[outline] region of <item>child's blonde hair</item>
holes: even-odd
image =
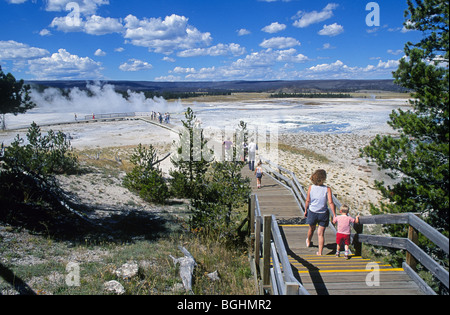
[[[340,209],[340,212],[347,214],[349,213],[349,207],[347,205],[343,205]]]

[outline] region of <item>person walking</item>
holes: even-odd
[[[233,142],[232,142],[230,137],[228,137],[227,140],[224,141],[222,145],[223,145],[224,151],[224,160],[227,161],[232,161],[233,159]]]
[[[260,189],[261,187],[263,174],[262,163],[263,162],[259,161],[255,170],[255,174],[257,179],[257,189]]]
[[[344,254],[346,259],[349,259],[349,250],[351,231],[351,225],[354,223],[359,223],[359,216],[352,218],[349,214],[349,208],[347,205],[343,205],[340,209],[340,216],[335,216],[333,220],[333,224],[337,224],[336,245],[337,243],[336,253],[336,257],[340,257],[340,250],[342,249],[341,245],[344,244],[345,252]]]
[[[253,137],[248,145],[249,163],[249,168],[252,172],[255,171],[255,161],[256,157],[257,145],[254,141]]]
[[[317,255],[322,255],[325,241],[325,231],[329,224],[329,210],[327,205],[327,201],[335,218],[336,214],[335,205],[332,198],[332,192],[330,187],[324,185],[327,177],[326,171],[322,169],[318,169],[311,177],[312,185],[309,187],[305,204],[305,216],[307,219],[306,223],[309,225],[308,235],[306,241],[306,246],[310,247],[312,242],[312,238],[316,229],[316,225],[319,225],[318,230],[318,237],[319,243]]]

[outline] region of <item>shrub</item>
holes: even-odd
[[[169,189],[163,177],[162,172],[157,166],[159,162],[157,156],[156,150],[151,144],[148,149],[139,144],[132,156],[130,160],[135,166],[132,171],[125,176],[124,181],[124,186],[133,191],[137,192],[141,197],[147,201],[159,203],[164,203],[169,197]]]

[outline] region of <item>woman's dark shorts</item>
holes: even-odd
[[[307,218],[306,223],[309,225],[313,225],[314,227],[317,223],[320,226],[325,227],[325,228],[329,226],[329,211],[328,211],[325,213],[315,213],[311,211],[308,211],[307,214]]]

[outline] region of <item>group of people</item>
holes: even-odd
[[[325,231],[330,222],[330,209],[332,213],[332,223],[337,224],[336,245],[336,256],[340,257],[341,250],[344,249],[344,257],[349,260],[349,249],[352,224],[359,223],[359,215],[355,218],[349,216],[349,206],[343,205],[340,209],[340,215],[336,216],[336,207],[334,202],[331,188],[325,185],[327,175],[325,170],[319,169],[313,173],[310,179],[312,183],[308,190],[305,205],[305,214],[306,222],[309,226],[306,241],[306,247],[311,247],[314,234],[317,228],[318,240],[318,250],[315,254],[322,256],[325,242]],[[257,188],[260,189],[263,175],[262,163],[260,161],[255,169],[252,169],[251,162],[249,162],[250,169],[255,172],[257,183]]]
[[[243,143],[243,149],[248,152],[248,162],[249,168],[251,171],[255,171],[256,150],[257,151],[258,150],[258,146],[255,142],[253,138],[252,138],[249,143]],[[224,149],[224,156],[227,161],[231,161],[232,159],[233,147],[233,142],[232,142],[230,137],[228,137],[227,140],[223,141],[222,145]],[[244,159],[244,156],[240,158]]]
[[[164,123],[169,124],[170,122],[170,113],[167,112],[163,114],[159,112],[156,112],[152,111],[151,114],[151,119],[159,121],[160,124],[162,124],[164,120]]]

